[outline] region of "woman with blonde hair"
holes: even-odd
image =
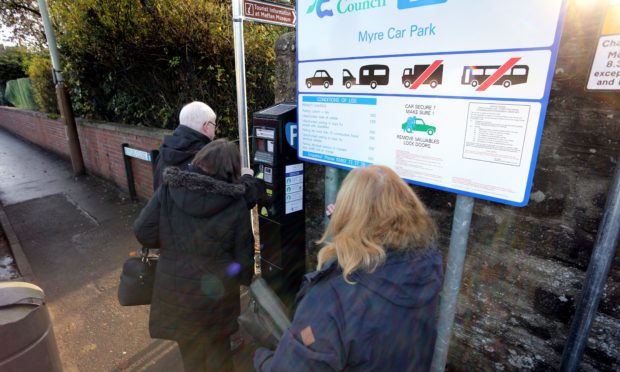
[[[328,227],[319,243],[325,244],[318,254],[318,271],[306,275],[296,301],[297,307],[290,329],[285,333],[276,350],[259,349],[254,358],[254,365],[258,371],[415,371],[429,370],[436,336],[436,323],[435,316],[443,275],[441,255],[434,246],[436,227],[424,206],[409,186],[390,168],[383,166],[370,166],[352,170],[344,181],[338,194],[335,209]]]

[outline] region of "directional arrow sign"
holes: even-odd
[[[296,16],[294,7],[254,0],[244,0],[243,10],[245,19],[247,19],[259,22],[280,25],[291,27],[295,27]]]

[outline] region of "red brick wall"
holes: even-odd
[[[127,181],[121,146],[125,142],[133,148],[149,151],[159,148],[163,136],[171,132],[165,130],[139,127],[121,124],[89,121],[79,119],[78,124],[79,138],[85,165],[88,172],[100,176],[113,182],[125,190],[128,190]],[[65,127],[63,119],[50,119],[44,114],[37,112],[6,107],[0,107],[0,127],[44,148],[68,158],[69,152]],[[146,199],[152,195],[152,164],[138,159],[131,159],[136,191],[139,197]]]

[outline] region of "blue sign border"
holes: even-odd
[[[299,39],[298,35],[299,29],[298,24],[300,17],[300,1],[296,3],[297,18],[296,23],[296,81],[299,82],[299,64],[311,62],[376,58],[449,55],[456,54],[490,53],[524,51],[549,50],[551,55],[543,96],[541,100],[529,99],[495,98],[460,96],[446,96],[411,94],[380,94],[346,93],[347,96],[365,96],[414,97],[450,99],[482,100],[489,101],[532,102],[539,102],[541,106],[538,126],[530,163],[530,167],[524,195],[520,202],[493,197],[485,195],[423,182],[401,177],[407,183],[468,196],[481,199],[518,207],[523,207],[528,204],[532,183],[537,161],[550,93],[567,7],[567,0],[562,0],[560,13],[556,27],[555,35],[553,44],[548,47],[522,48],[463,51],[385,55],[359,56],[347,58],[346,57],[327,59],[322,59],[299,61]],[[303,156],[302,151],[298,147],[298,156],[301,160],[345,170],[351,170],[356,167],[330,163]],[[308,93],[301,93],[297,85],[296,96],[299,109],[300,94],[307,96],[316,95],[341,95],[344,93],[330,93],[324,92]],[[298,109],[297,114],[297,123],[300,124]]]

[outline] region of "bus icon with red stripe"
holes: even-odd
[[[437,86],[442,84],[443,72],[443,63],[436,67],[430,64],[423,65],[416,65],[412,68],[404,68],[402,76],[402,83],[406,88],[410,88],[411,84],[418,83],[416,87],[421,84],[430,85],[431,88],[436,88]],[[425,79],[423,75],[430,69],[432,71]],[[419,82],[417,81],[421,78],[425,80]],[[431,67],[435,67],[433,71]]]
[[[487,65],[485,66],[464,66],[461,84],[466,85],[470,85],[475,88],[493,76],[502,66],[498,65]],[[529,72],[529,66],[525,65],[514,65],[492,83],[494,85],[501,85],[507,88],[514,85],[527,83]]]

